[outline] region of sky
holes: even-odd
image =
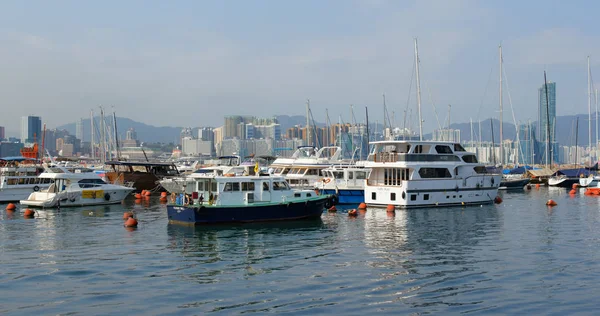
[[[328,111],[331,121],[350,121],[352,104],[357,122],[363,122],[367,106],[370,121],[383,121],[382,94],[395,125],[418,129],[414,68],[414,39],[418,37],[423,126],[424,133],[447,124],[449,109],[452,123],[482,120],[499,116],[499,75],[498,46],[502,44],[504,65],[504,121],[537,120],[537,89],[543,85],[545,70],[549,81],[557,82],[557,115],[587,113],[587,55],[591,60],[592,77],[596,73],[600,84],[600,37],[595,23],[600,1],[470,1],[466,0],[414,1],[389,0],[219,1],[7,1],[0,3],[0,126],[5,126],[8,134],[17,135],[21,115],[38,115],[51,128],[87,117],[101,106],[110,112],[155,126],[222,126],[224,115],[304,115],[308,98],[315,121],[324,122]]]

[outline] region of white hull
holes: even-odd
[[[86,193],[94,190],[68,191],[64,191],[60,193],[35,192],[30,195],[28,199],[20,201],[20,204],[26,206],[48,208],[53,207],[86,206],[116,204],[121,203],[133,189],[111,189],[106,191],[102,190],[100,196],[94,198],[92,194]]]
[[[579,181],[579,186],[582,187],[598,187],[599,179],[600,178],[594,177],[587,177],[585,178],[580,178]]]
[[[25,199],[27,199],[30,194],[35,191],[34,190],[35,185],[19,185],[17,186],[13,186],[6,188],[0,189],[0,202],[8,202],[19,201]],[[38,186],[38,190],[47,189],[49,185],[48,183],[44,186]]]
[[[501,175],[486,175],[484,176],[474,176],[465,181],[460,179],[447,179],[425,180],[402,181],[401,186],[372,186],[368,185],[365,189],[365,201],[368,206],[385,206],[390,204],[402,208],[413,208],[439,206],[466,205],[492,203],[497,195],[499,183],[501,179]]]

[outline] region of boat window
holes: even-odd
[[[234,182],[228,182],[225,184],[224,191],[229,192],[235,191],[239,191],[240,187],[238,182],[232,183]]]
[[[198,181],[197,184],[197,191],[204,191],[204,182],[200,181]]]
[[[302,196],[301,195],[300,193],[294,193],[294,197],[298,198]]]
[[[366,172],[364,171],[357,171],[355,172],[356,176],[356,179],[366,179]]]
[[[462,157],[463,161],[467,163],[478,163],[477,159],[475,155],[465,155],[463,156]]]
[[[26,179],[24,178],[19,178],[18,182],[20,186],[21,185],[26,184]]]
[[[277,181],[279,182],[273,182],[273,190],[285,190],[289,189],[289,187],[287,183],[282,181]]]
[[[420,154],[421,153],[429,153],[431,145],[416,145],[413,152],[414,153]]]
[[[421,178],[451,178],[452,176],[448,169],[446,168],[423,168],[419,169],[419,174]]]
[[[254,191],[255,187],[254,182],[243,182],[242,185],[242,191]]]
[[[211,182],[211,191],[216,192],[217,192],[217,182]]]
[[[397,200],[396,199],[396,193],[390,193],[390,199],[393,201]]]
[[[100,179],[83,179],[79,181],[78,180],[79,187],[82,188],[87,188],[96,187],[107,183]]]
[[[16,185],[18,183],[17,179],[13,178],[9,178],[7,182],[8,185]]]
[[[466,152],[466,151],[460,144],[456,143],[455,145],[454,143],[454,151],[457,152]]]
[[[307,193],[307,197],[312,197],[312,194],[311,193]]]
[[[334,178],[337,179],[343,179],[343,172],[339,171],[335,171],[334,173],[333,171]]]
[[[268,182],[262,182],[263,190],[264,191],[269,191],[269,186]]]
[[[444,145],[436,145],[435,148],[437,153],[442,154],[451,154],[453,153],[452,149],[448,146]]]
[[[353,179],[354,177],[354,172],[350,171],[348,173],[348,179]]]
[[[308,175],[319,175],[319,169],[308,169],[307,173],[305,174]]]
[[[476,166],[475,168],[474,166],[474,171],[479,174],[487,174],[488,172],[485,166]]]

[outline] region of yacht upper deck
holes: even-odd
[[[478,163],[477,157],[474,153],[466,151],[459,143],[436,141],[430,141],[393,140],[389,141],[384,141],[370,142],[373,148],[367,159],[367,164],[376,163],[409,162],[433,162]]]

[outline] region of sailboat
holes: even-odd
[[[501,171],[504,165],[503,142],[503,107],[502,90],[503,68],[502,47],[500,44],[499,49],[499,70],[500,74],[499,95],[500,119],[499,125],[500,137],[500,169]],[[503,174],[502,179],[500,183],[499,190],[514,190],[523,189],[530,181],[530,179],[525,177],[520,178],[508,177]]]
[[[592,150],[591,131],[591,92],[592,94],[591,87],[592,87],[591,76],[590,59],[588,55],[587,59],[588,71],[588,114],[589,128],[588,133],[589,135],[588,144],[590,152],[590,167],[592,162],[592,158],[593,158],[591,154]],[[590,174],[588,177],[579,178],[579,187],[597,187],[600,182],[600,178],[598,175]],[[596,126],[598,123],[596,121]]]
[[[574,184],[579,184],[580,178],[589,177],[590,173],[589,169],[585,168],[573,168],[569,169],[561,169],[555,172],[552,177],[549,178],[548,185],[553,186],[569,188],[573,187]],[[575,165],[579,164],[578,163],[577,159],[578,157],[577,153],[578,143],[578,125],[579,119],[577,116],[576,121],[576,127],[575,156]]]

